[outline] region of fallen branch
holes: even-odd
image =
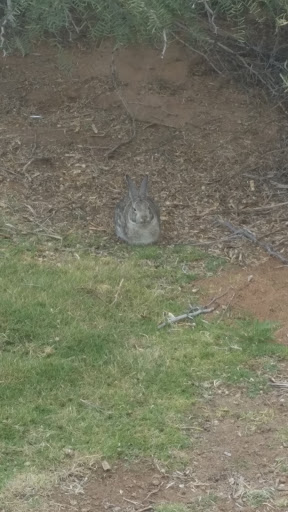
[[[166,325],[170,325],[177,322],[181,321],[185,319],[189,319],[190,320],[201,314],[207,314],[213,312],[216,308],[214,307],[210,308],[206,308],[196,307],[192,309],[194,310],[190,310],[186,313],[175,317],[173,314],[169,313],[167,316],[167,320],[158,326],[158,329],[165,327]]]
[[[278,252],[273,250],[270,244],[261,241],[250,231],[244,228],[238,228],[228,221],[223,221],[218,218],[217,223],[221,226],[228,228],[235,236],[241,236],[249,240],[253,243],[264,249],[269,255],[274,257],[280,260],[284,265],[288,265],[288,259],[283,256]]]
[[[207,314],[212,312],[218,308],[218,304],[213,307],[211,305],[228,293],[229,289],[221,295],[212,299],[206,306],[202,307],[189,305],[189,310],[188,312],[178,316],[174,316],[173,314],[169,313],[166,320],[157,327],[160,329],[168,325],[170,325],[183,320],[187,319],[191,320],[198,316],[202,314]]]

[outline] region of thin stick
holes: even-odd
[[[264,86],[268,87],[268,88],[273,95],[273,91],[274,92],[270,85],[266,82],[265,81],[258,72],[253,69],[252,64],[250,67],[247,63],[243,57],[239,55],[231,49],[226,46],[223,44],[215,40],[215,44],[227,52],[235,56],[244,66],[262,82]],[[211,43],[214,43],[214,41],[210,40]]]
[[[230,291],[231,287],[229,287],[228,290],[227,290],[220,295],[215,297],[208,303],[206,307],[209,307],[210,306],[218,300],[222,298],[223,296],[228,295],[226,294]]]
[[[115,297],[112,303],[110,304],[113,305],[117,302],[120,290],[124,281],[124,278],[122,278],[118,287],[117,292],[116,291]]]
[[[190,320],[201,314],[207,314],[213,312],[216,308],[217,310],[218,305],[214,307],[209,307],[213,304],[228,293],[231,287],[230,288],[220,295],[216,297],[213,298],[207,305],[203,307],[193,306],[190,303],[189,308],[190,308],[188,312],[181,315],[177,316],[176,317],[172,315],[168,317],[166,321],[158,325],[158,329],[165,327],[166,325],[170,325],[185,319],[189,319]]]
[[[105,414],[107,414],[109,415],[113,413],[111,411],[107,411],[103,408],[102,407],[87,400],[81,399],[80,398],[80,402],[84,405],[88,407],[94,408],[100,411]]]
[[[209,23],[210,23],[213,28],[213,32],[214,32],[216,36],[218,33],[218,28],[215,23],[215,17],[216,15],[208,4],[209,3],[205,0],[203,0],[204,5],[207,13]]]
[[[175,317],[175,316],[168,317],[168,319],[164,322],[159,325],[158,324],[158,329],[160,329],[168,325],[170,325],[185,319],[189,319],[190,320],[201,314],[207,314],[213,312],[216,308],[217,307],[207,308],[202,308],[198,307],[195,311],[180,315]]]
[[[275,387],[277,387],[288,388],[288,383],[274,382],[274,383],[272,382],[269,384]]]
[[[229,301],[227,305],[226,303],[225,310],[223,310],[219,317],[217,321],[217,324],[221,321],[231,305],[231,304],[235,297],[236,293],[235,291],[232,295],[232,296]]]
[[[241,210],[241,213],[249,213],[255,211],[260,211],[267,210],[284,206],[288,205],[288,202],[281,202],[283,203],[279,203],[267,205],[259,207],[245,209]]]
[[[149,493],[148,494],[144,500],[142,501],[145,501],[149,499],[151,495],[158,493],[162,486],[163,486],[163,482],[161,482],[161,483],[158,487],[158,488],[154,490]]]
[[[35,158],[30,158],[30,160],[28,160],[27,164],[25,164],[22,170],[24,174],[25,174],[25,173],[28,168],[30,164],[36,160]],[[30,180],[30,175],[29,178]]]
[[[163,33],[163,49],[161,55],[161,59],[163,59],[167,48],[167,38],[166,31],[164,28]]]
[[[217,223],[229,229],[233,233],[238,236],[242,236],[246,238],[252,242],[265,250],[269,255],[274,257],[280,260],[283,264],[288,265],[288,259],[283,256],[278,252],[274,251],[270,244],[262,242],[258,239],[256,237],[253,233],[244,228],[238,228],[234,226],[231,222],[218,219]]]
[[[190,49],[194,52],[202,56],[209,64],[218,74],[223,75],[223,74],[209,59],[206,54],[196,49],[187,43],[176,35],[175,33],[171,32],[171,33],[175,39],[182,43],[182,44]]]
[[[281,387],[288,388],[288,382],[283,382],[277,381],[272,377],[268,380],[270,380],[270,385],[277,387]]]
[[[137,504],[138,506],[138,502],[137,501],[133,501],[124,497],[123,496],[123,500],[136,506]]]

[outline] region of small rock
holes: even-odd
[[[153,477],[152,484],[153,486],[157,487],[159,486],[161,482],[159,478],[155,477],[154,479]]]
[[[111,471],[111,467],[109,463],[105,460],[101,462],[102,466],[102,467],[105,472],[110,471]]]

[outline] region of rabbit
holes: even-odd
[[[159,208],[153,200],[147,195],[148,179],[147,175],[143,178],[139,191],[130,177],[126,175],[126,180],[128,187],[128,194],[116,205],[115,212],[115,230],[118,237],[131,245],[146,245],[154,243],[158,240],[160,233],[160,212]]]

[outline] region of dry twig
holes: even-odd
[[[127,498],[123,497],[122,499],[127,502],[132,504],[136,506],[138,505],[138,502],[137,501],[133,501]]]
[[[202,307],[197,306],[189,305],[189,311],[183,314],[175,317],[172,313],[167,315],[167,319],[162,323],[158,326],[158,330],[164,327],[186,319],[190,320],[202,314],[207,314],[212,312],[218,308],[218,303],[215,307],[211,307],[214,303],[228,293],[228,290],[219,296],[213,298],[206,306]]]
[[[172,32],[171,33],[176,40],[177,40],[185,46],[192,50],[194,52],[202,56],[209,64],[219,75],[223,75],[223,74],[208,57],[205,53],[193,47],[182,39],[178,37],[176,33]]]
[[[217,221],[218,224],[227,228],[235,235],[244,237],[265,250],[269,255],[274,257],[280,260],[284,265],[288,265],[288,259],[283,256],[278,252],[274,251],[270,244],[260,241],[253,233],[248,230],[244,228],[238,228],[228,221],[223,221],[219,219]]]
[[[26,171],[29,166],[35,161],[35,157],[32,157],[23,167],[22,171],[28,179],[30,182],[31,180],[31,179],[29,175],[27,175]]]
[[[263,211],[280,207],[288,205],[288,202],[281,202],[283,203],[278,203],[274,204],[266,205],[260,207],[250,208],[245,208],[241,210],[241,213],[250,213],[256,211]],[[286,186],[285,187],[286,189]]]
[[[163,59],[167,48],[167,36],[165,28],[163,31],[163,49],[161,55],[161,59]]]
[[[161,484],[157,487],[158,488],[154,490],[148,493],[148,494],[144,499],[143,501],[147,501],[150,497],[151,496],[159,492],[162,486],[163,486],[163,482],[161,482]]]
[[[202,55],[211,66],[220,74],[224,75],[233,74],[238,80],[240,75],[243,82],[247,84],[251,82],[261,84],[263,92],[267,90],[273,99],[278,99],[277,106],[287,113],[285,106],[287,101],[285,88],[283,85],[283,75],[285,75],[286,67],[285,61],[279,53],[281,47],[276,42],[276,37],[274,48],[265,46],[265,51],[259,39],[259,44],[254,45],[250,44],[248,40],[239,40],[232,32],[228,32],[215,24],[216,13],[210,5],[209,0],[201,0],[207,13],[207,20],[206,33],[203,39],[204,44],[195,42],[196,48],[187,43],[185,34],[189,34],[191,40],[191,27],[184,22],[176,22],[175,25],[182,35],[182,40],[175,33],[171,32],[173,36],[193,51]],[[208,35],[212,32],[212,38]]]
[[[115,297],[112,303],[110,304],[113,305],[117,302],[120,291],[124,281],[124,279],[122,278],[116,292]]]
[[[220,315],[217,321],[218,324],[221,320],[222,320],[224,316],[227,312],[231,305],[235,297],[236,293],[235,291],[234,291],[229,301],[228,300],[228,304],[226,304],[225,308]]]
[[[207,314],[212,312],[216,309],[215,307],[209,308],[203,308],[195,306],[186,313],[183,314],[175,317],[175,316],[171,314],[171,313],[167,315],[167,320],[159,325],[158,324],[158,329],[160,329],[168,325],[170,325],[183,320],[186,319],[192,320],[193,319],[201,314]]]
[[[274,380],[276,379],[270,378],[270,385],[275,387],[288,388],[288,382],[278,382]]]
[[[108,411],[103,408],[97,404],[96,404],[84,399],[80,399],[80,402],[84,405],[88,407],[94,408],[105,414],[111,415],[113,413],[110,411]]]

